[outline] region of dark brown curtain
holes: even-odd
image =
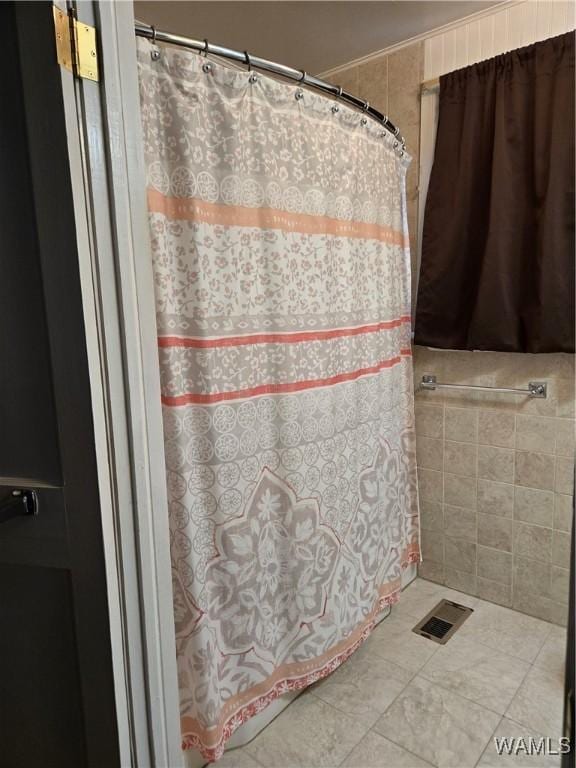
[[[544,41],[446,75],[440,79],[439,127],[425,213],[414,343],[440,348],[530,352],[574,352],[574,34],[570,33]]]

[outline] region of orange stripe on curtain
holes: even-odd
[[[168,406],[179,406],[189,404],[207,404],[256,396],[266,394],[274,394],[298,392],[306,390],[355,380],[363,376],[377,373],[387,368],[391,368],[399,363],[403,357],[411,357],[411,349],[402,349],[399,356],[381,362],[376,365],[350,372],[346,372],[329,378],[294,382],[283,384],[267,384],[243,390],[205,394],[201,393],[188,393],[176,396],[162,396],[162,403]]]
[[[253,208],[242,206],[211,203],[195,198],[181,198],[166,196],[157,190],[149,187],[148,192],[148,205],[149,211],[162,214],[173,220],[190,220],[214,225],[248,227],[263,229],[279,229],[285,232],[297,232],[305,234],[329,235],[354,238],[373,239],[389,244],[407,247],[408,241],[401,231],[371,223],[336,219],[325,216],[315,216],[308,214],[296,213],[270,208]]]
[[[337,338],[350,337],[387,330],[391,330],[411,322],[410,316],[403,316],[394,320],[353,328],[345,328],[328,331],[298,332],[292,333],[255,334],[251,335],[230,337],[222,337],[210,339],[197,337],[175,336],[160,336],[157,344],[161,347],[212,348],[272,343],[298,343],[312,341],[328,340]]]

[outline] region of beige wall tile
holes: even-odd
[[[444,470],[453,474],[475,477],[477,473],[477,454],[478,450],[476,445],[468,443],[444,441]]]
[[[337,82],[336,84],[340,86],[345,90],[355,95],[359,95],[360,91],[359,70],[359,66],[352,66],[338,73],[336,77]]]
[[[442,488],[443,482],[442,472],[422,468],[418,470],[418,481],[420,498],[425,501],[435,501],[442,502],[443,498]]]
[[[415,424],[416,434],[419,435],[434,438],[443,438],[443,423],[444,411],[443,406],[416,404],[415,409]]]
[[[513,517],[514,495],[515,489],[513,485],[486,480],[478,479],[478,512],[506,517]]]
[[[419,370],[415,368],[415,375],[414,379],[415,383],[415,393],[414,391],[415,402],[419,404],[432,404],[439,405],[443,403],[444,399],[443,390],[436,390],[432,391],[428,390],[420,389],[419,386],[423,374],[430,372],[429,368],[424,369],[420,368]]]
[[[531,452],[526,452],[516,451],[515,474],[515,483],[518,485],[546,490],[552,490],[554,486],[555,457],[547,454]]]
[[[477,439],[478,433],[478,412],[475,410],[470,410],[462,408],[458,408],[446,407],[445,414],[445,439],[449,440],[474,443]]]
[[[456,570],[448,567],[445,567],[445,577],[444,581],[445,585],[451,588],[470,595],[476,595],[477,591],[477,578],[475,574]]]
[[[477,540],[479,545],[511,552],[512,550],[512,520],[491,515],[478,514],[478,529]]]
[[[542,453],[554,453],[556,440],[556,420],[550,418],[518,414],[516,418],[516,448],[520,450],[537,452]]]
[[[514,529],[513,552],[518,555],[545,562],[550,562],[552,551],[552,531],[551,529],[519,522],[514,522]]]
[[[474,542],[476,541],[477,533],[477,518],[475,512],[468,509],[446,505],[444,507],[444,529],[448,537],[459,538]]]
[[[525,363],[527,370],[533,368],[533,361],[539,366],[536,370],[535,378],[542,379],[552,376],[562,379],[568,379],[573,381],[576,374],[575,362],[575,358],[574,354],[564,353],[552,353],[536,355],[525,355],[521,353],[523,357],[528,358]]]
[[[575,424],[573,420],[569,419],[558,419],[556,422],[556,454],[563,457],[574,458],[575,450]]]
[[[573,516],[573,501],[572,496],[557,494],[555,494],[554,507],[554,528],[558,530],[567,531],[571,531]]]
[[[547,397],[543,399],[526,397],[520,398],[516,408],[517,412],[526,415],[553,417],[557,416],[557,380],[547,376]],[[527,383],[525,379],[521,385],[524,389]]]
[[[479,412],[478,435],[478,443],[500,447],[513,448],[515,443],[515,415],[512,413],[504,413],[501,411],[492,411],[482,410]]]
[[[528,523],[552,528],[554,517],[554,493],[550,491],[544,491],[536,489],[527,488],[522,486],[516,486],[514,497],[514,515],[515,519]]]
[[[476,509],[477,490],[476,487],[476,479],[447,473],[444,473],[444,502],[450,505],[471,509]]]
[[[445,374],[447,383],[470,384],[489,384],[494,381],[494,357],[492,353],[464,351],[444,352],[445,360]],[[463,393],[466,400],[474,400],[472,391]]]
[[[558,457],[556,461],[556,474],[554,487],[557,493],[567,494],[572,495],[574,490],[574,461],[570,459]]]
[[[478,554],[477,573],[479,577],[508,585],[512,584],[512,556],[510,553],[481,546],[478,546]]]
[[[447,406],[457,408],[461,408],[473,410],[477,410],[481,405],[481,401],[482,393],[463,390],[448,390],[444,392],[444,400]],[[483,376],[481,377],[476,377],[476,381],[472,382],[488,386],[492,386],[493,382],[493,377],[489,376]],[[469,382],[464,382],[461,378],[453,376],[449,373],[445,375],[445,380],[450,383],[471,383]]]
[[[420,501],[420,520],[422,530],[435,531],[442,532],[444,527],[443,516],[443,507],[440,502],[424,501]]]
[[[388,84],[389,96],[388,107],[391,118],[402,130],[404,125],[419,125],[420,119],[420,85],[422,81],[423,65],[423,44],[419,42],[403,48],[387,56],[388,62]]]
[[[538,596],[520,589],[513,589],[513,609],[555,624],[566,626],[567,618],[567,606],[563,604],[544,597]]]
[[[570,568],[570,534],[566,532],[554,531],[553,533],[552,556],[552,560],[555,565],[561,567],[566,568]]]
[[[513,482],[514,476],[514,451],[507,449],[490,446],[481,445],[478,449],[478,478],[507,483]]]
[[[550,589],[551,567],[550,563],[545,563],[520,556],[513,557],[513,575],[514,593],[523,592],[537,596],[550,598]]]
[[[568,604],[569,596],[570,570],[556,566],[552,566],[551,577],[551,598],[558,602]]]
[[[431,561],[423,561],[418,566],[418,573],[420,577],[434,582],[444,584],[444,564]]]
[[[444,563],[444,537],[442,533],[423,530],[421,533],[421,538],[422,556],[424,561],[432,561],[440,563]]]
[[[442,470],[443,466],[443,441],[439,439],[420,436],[416,436],[416,446],[417,464],[419,467],[436,470]]]
[[[556,412],[559,417],[575,418],[575,392],[574,377],[571,378],[558,380],[555,385],[557,406],[556,407]]]
[[[564,374],[568,377],[570,368],[557,356],[549,354],[502,353],[498,353],[498,386],[505,386],[524,387],[530,380],[537,381],[547,380]]]
[[[354,95],[358,95],[384,114],[388,114],[389,110],[388,105],[388,56],[381,56],[357,67],[359,80],[357,89]],[[336,75],[336,81],[341,76]]]
[[[511,586],[486,579],[478,576],[477,581],[477,596],[483,599],[506,607],[510,607],[512,603],[512,590]]]
[[[399,127],[406,142],[407,148],[414,158],[418,158],[419,150],[420,112],[420,92],[421,74],[423,70],[423,43],[416,43],[387,56],[388,64],[388,113],[395,124]],[[415,200],[417,195],[419,168],[418,162],[414,162],[408,167],[406,184],[408,200]]]
[[[445,562],[446,566],[452,569],[468,573],[476,573],[476,543],[463,540],[445,537]]]

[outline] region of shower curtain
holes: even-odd
[[[403,568],[419,558],[410,328],[410,282],[405,193],[406,158],[393,149],[394,139],[374,122],[323,97],[251,72],[238,71],[190,53],[137,41],[157,311],[183,746],[198,748],[209,761],[219,758],[232,731],[278,696],[305,687],[336,669],[368,636],[382,607],[397,601]]]

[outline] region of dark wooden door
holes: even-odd
[[[102,533],[90,391],[60,71],[56,62],[51,3],[1,2],[0,13],[4,55],[0,91],[0,512],[15,489],[30,488],[38,493],[38,516],[17,516],[0,523],[0,767],[109,768],[119,765],[119,758]]]

